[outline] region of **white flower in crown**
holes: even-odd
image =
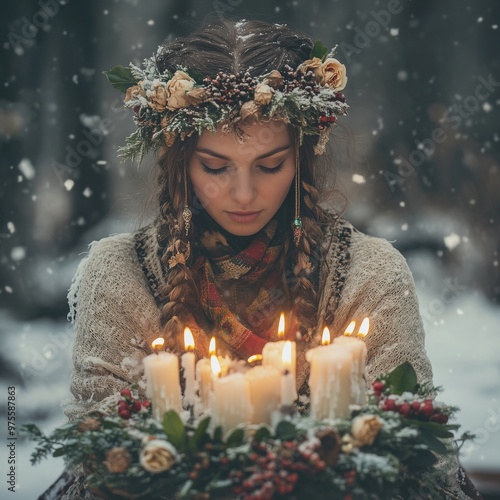
[[[196,81],[183,71],[178,70],[174,74],[171,80],[166,84],[166,92],[168,93],[167,104],[167,108],[173,111],[191,105],[188,93],[192,90],[193,91]]]

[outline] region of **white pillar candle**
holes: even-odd
[[[203,358],[198,361],[196,365],[196,378],[198,382],[199,394],[203,407],[203,408],[207,408],[209,404],[210,398],[210,394],[212,390],[212,380],[213,376],[210,361],[208,358]]]
[[[274,366],[280,373],[284,371],[283,362],[283,350],[285,346],[285,321],[284,314],[281,312],[278,329],[278,342],[269,342],[264,345],[262,353],[262,366]],[[291,354],[291,362],[288,368],[293,374],[294,379],[296,376],[296,342],[291,342],[292,353]]]
[[[262,366],[272,366],[276,368],[279,372],[283,372],[283,363],[282,356],[286,341],[279,341],[275,342],[269,342],[264,345],[262,353]],[[289,368],[295,378],[296,375],[296,343],[291,341],[291,362]]]
[[[278,409],[280,404],[281,378],[280,372],[275,368],[271,366],[257,366],[252,368],[245,373],[245,378],[248,382],[250,395],[250,400],[253,410],[250,423],[255,424],[260,424],[264,423],[271,424],[271,414]]]
[[[183,369],[185,384],[183,403],[184,408],[187,408],[195,404],[196,400],[195,359],[195,355],[193,351],[195,345],[193,336],[191,331],[187,326],[184,331],[184,340],[186,352],[181,356],[181,365]]]
[[[162,351],[143,358],[147,384],[146,395],[151,399],[153,415],[156,419],[161,421],[165,412],[169,410],[173,410],[180,413],[181,409],[181,392],[179,374],[179,361],[176,355]]]
[[[292,342],[286,340],[282,353],[282,365],[281,388],[281,404],[284,406],[291,406],[297,398],[295,373],[292,371]],[[293,365],[295,368],[295,363]]]
[[[349,415],[349,409],[351,390],[351,376],[352,354],[348,350],[332,344],[312,349],[306,353],[306,359],[311,365],[309,382],[310,390],[311,416],[319,420],[323,419],[344,418]]]
[[[352,337],[343,335],[334,339],[334,346],[342,347],[350,351],[353,359],[352,368],[351,399],[352,403],[362,405],[366,403],[366,384],[364,379],[364,375],[366,362],[367,350],[365,342],[359,338]]]
[[[211,356],[212,370],[215,363],[218,368],[213,383],[214,388],[211,402],[213,423],[214,427],[221,426],[224,434],[239,424],[249,424],[252,413],[252,406],[250,400],[250,395],[249,384],[243,373],[234,373],[223,377],[219,377],[220,371],[220,366],[216,356]]]
[[[229,371],[229,368],[231,363],[231,359],[227,356],[223,357],[219,356],[217,357],[219,362],[221,371],[220,376],[223,377],[227,375]]]

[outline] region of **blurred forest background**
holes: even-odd
[[[204,21],[222,16],[287,23],[329,46],[339,44],[337,56],[347,67],[349,80],[345,93],[351,107],[348,118],[342,120],[348,132],[340,130],[333,162],[338,172],[340,187],[351,201],[347,216],[361,231],[390,240],[405,255],[413,271],[421,300],[422,314],[429,329],[444,324],[453,340],[449,322],[462,321],[457,303],[466,295],[480,305],[470,311],[488,311],[490,321],[477,315],[458,341],[467,360],[469,334],[490,328],[494,342],[476,362],[488,365],[495,384],[488,394],[487,404],[499,406],[497,387],[500,369],[498,351],[500,287],[499,273],[500,181],[498,113],[500,102],[500,3],[494,1],[320,0],[147,0],[20,0],[2,1],[0,61],[0,368],[4,380],[26,386],[28,382],[19,367],[30,363],[30,354],[15,356],[16,344],[7,338],[33,342],[37,331],[65,330],[66,294],[77,265],[90,242],[113,233],[134,230],[147,219],[143,208],[149,192],[152,157],[140,167],[119,163],[115,152],[133,128],[131,115],[121,107],[121,95],[108,84],[101,71],[150,56],[165,39],[191,32]],[[70,347],[51,364],[70,373]],[[37,407],[31,410],[40,419],[50,416],[53,409]],[[480,468],[500,470],[499,459]],[[448,319],[450,302],[455,320]]]

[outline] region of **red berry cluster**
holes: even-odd
[[[133,398],[132,393],[130,389],[127,388],[120,391],[120,395],[125,398],[117,402],[118,408],[118,413],[122,418],[127,419],[131,418],[132,414],[139,412],[143,408],[148,408],[150,405],[150,401],[141,401],[137,399]]]
[[[248,469],[253,473],[244,479],[244,473],[240,470],[234,470],[230,472],[230,477],[239,484],[233,488],[234,493],[240,495],[246,500],[271,500],[276,495],[290,495],[294,489],[300,473],[315,474],[324,470],[326,465],[314,449],[307,453],[299,452],[297,442],[284,441],[278,450],[273,449],[265,443],[259,442],[252,443],[252,450],[248,456],[252,464]]]
[[[430,421],[445,424],[448,422],[448,415],[444,413],[442,408],[436,407],[432,399],[426,399],[423,401],[418,401],[397,403],[395,399],[384,395],[385,389],[385,385],[383,381],[378,380],[373,383],[372,386],[375,396],[380,397],[379,402],[380,406],[383,411],[390,411],[397,412],[404,417],[408,418],[412,418],[425,421]]]

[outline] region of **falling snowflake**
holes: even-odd
[[[398,71],[397,76],[398,80],[402,81],[406,81],[408,79],[408,75],[407,71],[403,70],[399,70],[401,71]]]
[[[453,232],[448,235],[444,237],[444,243],[446,247],[450,250],[452,250],[459,245],[460,241],[460,236]]]
[[[11,251],[11,259],[15,261],[20,261],[25,258],[26,254],[26,249],[23,247],[13,247]]]
[[[23,158],[20,162],[18,166],[19,169],[25,178],[29,180],[33,179],[35,176],[35,170],[30,160],[26,158]]]
[[[362,175],[358,174],[353,174],[352,179],[353,182],[357,184],[362,184],[366,183],[366,179]]]

